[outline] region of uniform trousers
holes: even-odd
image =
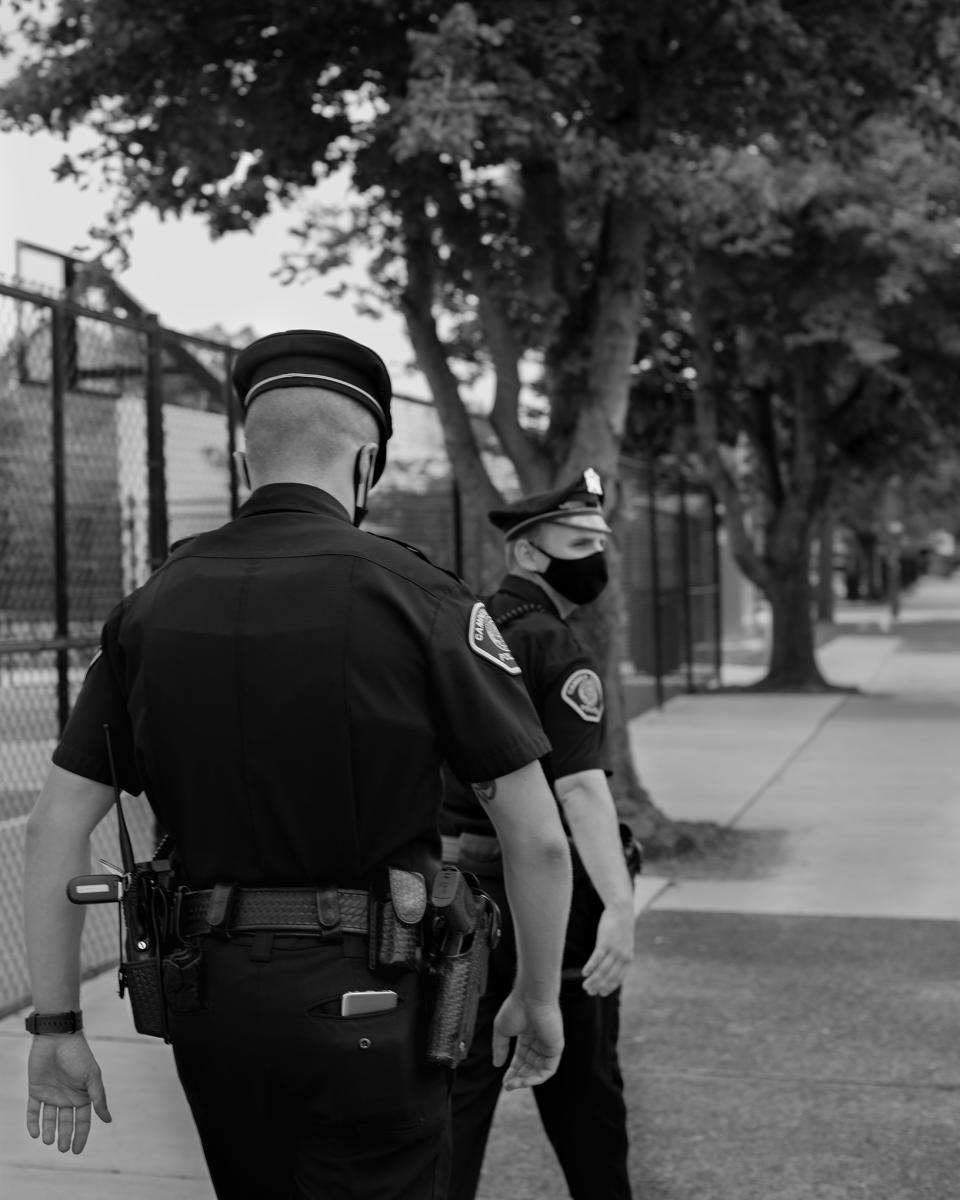
[[[619,991],[607,997],[590,997],[575,978],[563,984],[560,1000],[566,1045],[556,1075],[533,1090],[543,1126],[557,1156],[573,1200],[632,1200],[627,1167],[628,1141],[622,1077],[617,1054],[619,1027]],[[481,999],[475,1035],[468,1056],[456,1071],[452,1102],[453,1143],[449,1200],[474,1200],[492,1120],[506,1066],[494,1068],[491,1057],[493,1020],[511,988],[516,968],[515,941],[502,876],[481,875],[483,864],[460,859],[460,868],[477,873],[481,886],[499,904],[504,924],[502,940],[492,955],[487,992]],[[586,877],[575,878],[563,963],[566,972],[583,966],[593,951],[602,902]]]
[[[259,934],[230,938],[209,936],[202,939],[201,1010],[171,1017],[171,1037],[177,1069],[197,1127],[218,1200],[440,1200],[445,1196],[449,1156],[448,1118],[451,1071],[426,1062],[421,978],[415,971],[385,978],[367,970],[365,938],[348,935],[341,942],[319,943],[317,939]],[[400,999],[395,1011],[347,1017],[340,1016],[340,996],[346,991],[395,989]]]

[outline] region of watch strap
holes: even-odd
[[[70,1034],[80,1031],[83,1026],[82,1013],[77,1010],[51,1014],[32,1013],[25,1019],[25,1027],[28,1032],[35,1035]]]

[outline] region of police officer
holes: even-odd
[[[80,913],[64,900],[64,881],[86,869],[90,833],[112,804],[111,769],[103,729],[109,727],[118,784],[132,794],[144,791],[160,823],[171,835],[187,889],[180,920],[200,950],[199,1001],[169,1015],[174,1057],[219,1198],[297,1197],[425,1198],[443,1194],[450,1071],[427,1061],[424,1049],[425,979],[415,968],[384,976],[370,965],[370,892],[381,899],[387,867],[429,884],[440,862],[441,762],[465,783],[490,780],[486,810],[502,841],[520,948],[517,978],[498,1015],[492,1054],[502,1063],[516,1039],[509,1085],[539,1084],[554,1071],[563,1042],[557,998],[570,879],[569,849],[538,761],[549,748],[512,657],[485,610],[461,583],[400,544],[359,530],[368,491],[383,470],[391,428],[389,375],[377,354],[346,337],[320,331],[287,331],[252,342],[235,361],[234,380],[245,414],[246,465],[253,491],[234,520],[177,548],[150,580],[113,610],[28,825],[25,915],[34,1004],[27,1124],[31,1135],[79,1153],[87,1140],[93,1109],[110,1120],[100,1071],[82,1034],[78,973]],[[371,991],[377,1011],[353,1017],[344,994]]]
[[[566,941],[561,999],[566,1043],[556,1076],[533,1089],[540,1115],[575,1200],[628,1200],[626,1111],[617,1053],[619,989],[633,954],[634,923],[633,890],[613,801],[607,782],[603,736],[604,692],[594,661],[565,621],[576,607],[596,599],[607,582],[605,551],[609,530],[602,513],[603,492],[598,474],[590,468],[569,486],[532,496],[488,515],[505,535],[508,574],[488,603],[519,665],[553,749],[541,759],[574,844],[574,892]],[[470,1055],[458,1072],[454,1087],[452,1200],[471,1200],[476,1191],[489,1130],[505,1067],[491,1062],[489,1048],[497,1006],[510,985],[515,960],[508,930],[494,956],[491,987],[481,1003],[481,1013]],[[495,896],[501,895],[502,846],[482,804],[483,788],[468,789],[450,779],[441,822],[448,856],[479,875],[482,887]]]

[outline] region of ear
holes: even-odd
[[[514,559],[518,566],[534,572],[538,571],[537,563],[539,552],[527,538],[520,536],[514,541],[513,546]]]

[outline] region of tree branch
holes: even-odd
[[[471,280],[478,302],[478,313],[495,372],[495,395],[490,420],[504,451],[513,463],[523,490],[533,492],[546,488],[550,482],[549,458],[524,431],[519,422],[519,411],[521,384],[519,366],[523,351],[502,305],[494,295],[487,270],[478,266],[471,268]]]
[[[785,492],[779,454],[779,446],[773,414],[773,389],[768,386],[764,388],[747,385],[750,420],[746,425],[746,431],[755,452],[757,464],[762,477],[762,489],[770,499],[772,511],[778,511],[783,505]]]
[[[488,507],[495,507],[504,501],[493,484],[483,464],[474,430],[460,394],[459,383],[451,368],[447,352],[441,341],[433,313],[434,286],[433,251],[428,235],[409,214],[404,214],[404,234],[407,245],[407,279],[400,303],[419,367],[426,377],[440,415],[444,438],[451,461],[457,464],[458,475]]]
[[[564,474],[573,474],[588,461],[605,477],[615,480],[630,394],[630,372],[635,359],[643,309],[646,253],[650,230],[649,218],[641,205],[630,196],[613,196],[607,201],[606,234],[598,249],[595,303],[587,325],[589,355],[586,393],[577,412],[573,436],[563,466]]]
[[[766,571],[749,535],[745,507],[733,472],[725,461],[719,437],[719,383],[711,331],[702,294],[696,286],[691,306],[694,348],[697,360],[697,385],[694,391],[694,415],[698,446],[703,466],[715,495],[724,508],[724,523],[735,559],[747,577],[761,589],[766,585]]]

